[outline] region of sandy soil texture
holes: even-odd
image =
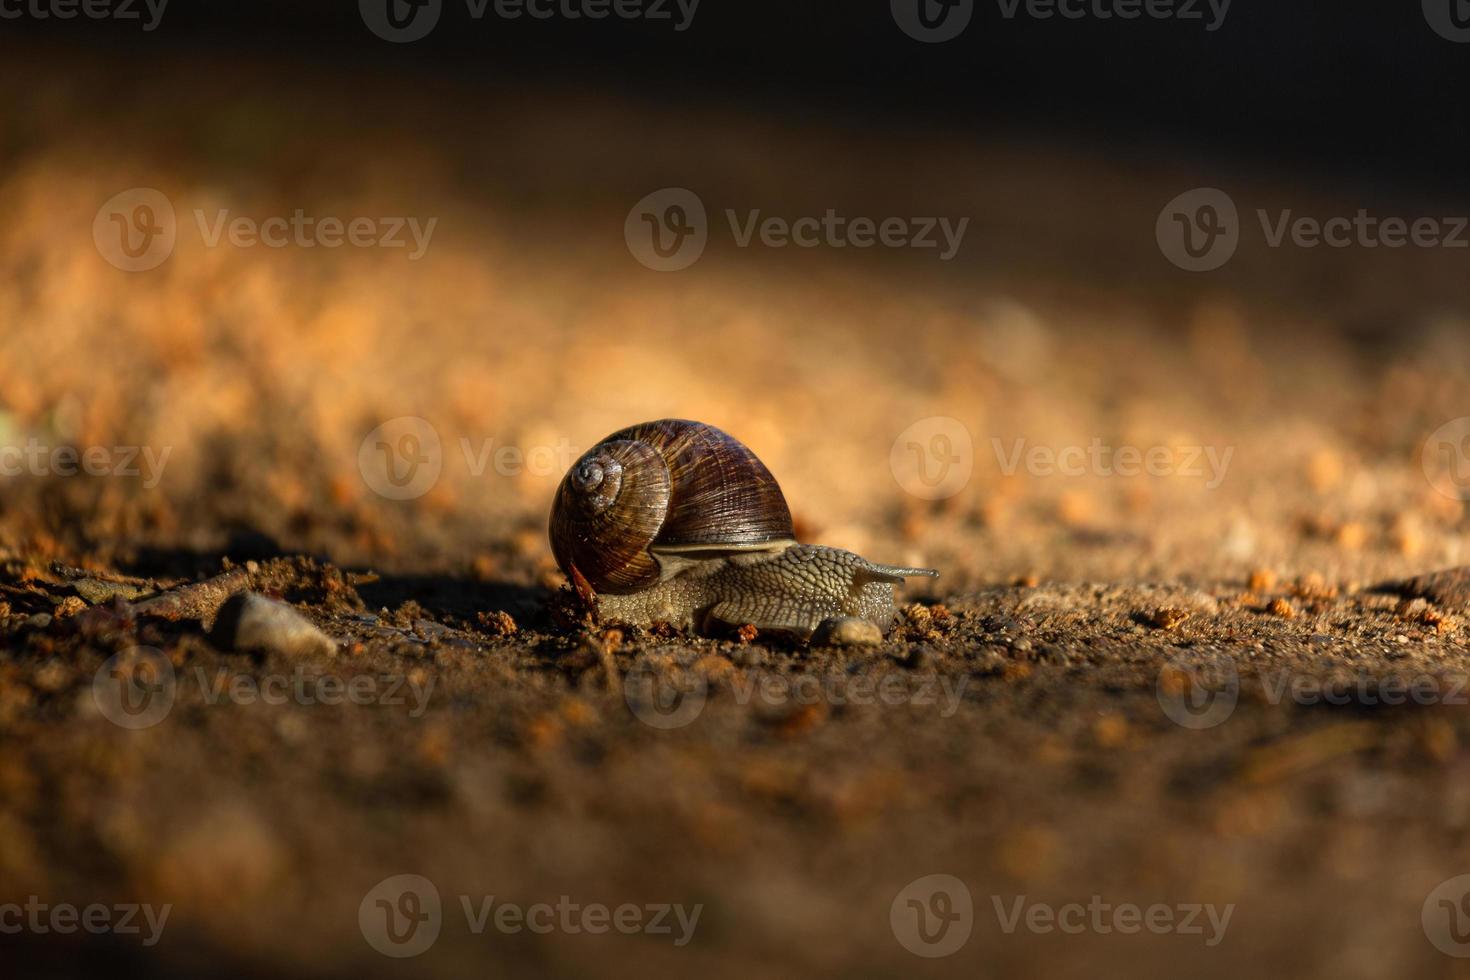
[[[98,99],[107,77],[35,65],[0,68],[51,82],[0,113],[0,446],[35,447],[45,462],[0,484],[0,902],[170,906],[158,935],[25,929],[0,940],[22,968],[58,975],[124,971],[342,975],[849,975],[1397,977],[1453,975],[1470,857],[1470,638],[1466,591],[1453,579],[1403,580],[1470,563],[1470,527],[1445,424],[1470,412],[1462,263],[1447,250],[1271,249],[1256,235],[1213,274],[1175,269],[1154,240],[1159,208],[1181,190],[1227,180],[1240,206],[1334,215],[1381,203],[1284,175],[1191,170],[1037,145],[964,144],[917,130],[900,140],[787,120],[525,94],[464,118],[456,90],[406,92],[370,78],[291,80],[265,92],[212,65],[210,85],[145,92],[124,113]],[[576,622],[544,534],[551,493],[574,456],[619,426],[657,417],[702,418],[741,437],[781,481],[803,539],[943,572],[903,595],[904,614],[880,648],[813,648],[762,635],[704,638]],[[932,250],[742,247],[725,216],[968,216],[964,248],[949,262]],[[435,221],[426,248],[210,245],[221,214],[258,221],[295,214]],[[695,189],[710,214],[706,254],[682,273],[649,271],[631,256],[623,228],[634,202],[669,185]],[[93,241],[98,206],[133,187],[157,188],[174,209],[177,244],[157,269],[121,272]],[[233,652],[212,627],[220,598],[247,589],[288,603],[335,642],[312,652]],[[377,443],[424,452],[423,483],[389,481]],[[164,709],[105,700],[114,668],[151,684]],[[99,450],[97,474],[67,474],[62,448]],[[342,116],[351,91],[371,92],[374,112]],[[388,932],[434,940],[412,959]]]

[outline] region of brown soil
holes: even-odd
[[[1218,274],[1187,275],[1158,254],[1152,225],[1165,199],[1222,175],[1129,165],[1044,147],[978,148],[917,131],[900,138],[531,95],[486,106],[462,127],[458,91],[378,92],[369,78],[250,89],[217,65],[207,87],[159,87],[122,110],[99,99],[109,75],[0,69],[44,93],[0,117],[0,444],[170,447],[163,478],[26,476],[0,482],[0,900],[172,904],[162,941],[25,933],[2,940],[27,969],[80,973],[125,967],[321,975],[789,975],[1448,976],[1456,965],[1427,939],[1420,910],[1439,882],[1470,870],[1470,722],[1457,684],[1470,665],[1464,596],[1442,590],[1417,603],[1374,586],[1470,561],[1465,503],[1433,489],[1419,461],[1428,434],[1464,412],[1470,360],[1456,253],[1276,250],[1251,242]],[[937,569],[879,650],[808,649],[759,634],[706,639],[577,625],[543,534],[547,504],[562,470],[475,473],[461,446],[585,448],[620,425],[663,416],[702,418],[742,437],[780,479],[805,539]],[[962,257],[736,248],[726,233],[685,273],[656,274],[634,263],[621,236],[627,208],[653,188],[695,187],[719,227],[725,207],[795,214],[972,216]],[[432,249],[412,263],[400,250],[203,247],[194,211],[438,216]],[[338,653],[299,660],[220,651],[207,633],[212,607],[147,606],[148,599],[230,571],[229,583],[287,600],[340,643]],[[695,937],[471,932],[458,897],[519,903],[702,904]],[[1196,935],[1003,932],[994,904],[1086,902],[1234,905],[1223,942]],[[1030,446],[1230,447],[1234,455],[1217,487],[1198,476],[1006,475],[1000,459],[1021,438]],[[127,186],[159,187],[180,212],[179,246],[159,270],[126,275],[101,260],[90,236],[98,204]],[[359,928],[358,907],[379,880],[407,872],[431,879],[444,901],[443,931],[431,951],[402,962],[375,953]],[[889,469],[890,446],[907,427],[933,415],[959,419],[972,435],[974,472],[961,494],[932,504],[908,495]],[[401,415],[428,419],[443,444],[443,473],[427,495],[400,503],[375,494],[359,468],[359,446],[376,425]],[[906,884],[940,872],[963,880],[974,900],[974,935],[952,958],[919,959],[894,935],[889,910]],[[125,731],[98,710],[93,678],[116,652],[158,648],[178,678],[174,707],[156,726]],[[241,703],[209,686],[288,677],[368,678],[378,704]],[[1369,203],[1280,176],[1230,174],[1240,206],[1351,214]],[[1240,703],[1221,725],[1191,729],[1164,710],[1202,688],[1227,689],[1235,671]],[[650,726],[637,682],[652,680],[706,700],[682,728]],[[1337,705],[1277,694],[1282,679],[1331,678],[1351,692]],[[1384,705],[1385,681],[1429,682],[1437,703]],[[339,110],[365,88],[387,109],[358,119]]]

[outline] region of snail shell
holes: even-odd
[[[748,448],[716,427],[694,421],[667,419],[630,426],[608,436],[580,458],[567,473],[557,491],[550,519],[550,540],[556,561],[571,576],[574,569],[599,592],[627,594],[652,586],[687,564],[687,559],[732,552],[765,550],[791,543],[795,537],[789,508],[772,474]]]

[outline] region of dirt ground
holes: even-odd
[[[481,101],[442,83],[285,77],[271,90],[211,64],[207,83],[139,88],[119,110],[115,73],[18,61],[0,72],[37,95],[4,105],[0,135],[0,446],[138,448],[138,474],[0,476],[0,901],[172,907],[156,945],[129,934],[0,934],[17,974],[545,975],[1172,976],[1453,976],[1461,965],[1435,947],[1438,885],[1470,870],[1470,631],[1463,588],[1382,586],[1470,562],[1466,504],[1421,463],[1431,432],[1470,411],[1463,260],[1448,250],[1274,250],[1252,239],[1217,273],[1183,273],[1160,255],[1153,228],[1163,202],[1192,186],[1228,184],[1239,205],[1329,215],[1395,203],[1301,175],[1177,164],[1041,144],[866,133],[802,118],[702,112],[541,92]],[[576,623],[544,535],[550,496],[570,460],[614,428],[655,417],[699,418],[740,436],[782,484],[804,539],[942,571],[907,592],[900,622],[878,650],[813,649],[770,636],[707,639]],[[722,224],[725,208],[774,214],[970,216],[962,254],[739,248]],[[208,247],[193,216],[413,216],[438,219],[430,249]],[[338,643],[306,656],[229,652],[209,633],[214,610],[148,602],[224,573],[226,584],[288,601]],[[476,929],[463,904],[699,905],[693,934]],[[634,262],[622,235],[633,202],[667,185],[694,188],[711,212],[711,246],[691,269],[659,274]],[[128,187],[158,188],[179,214],[176,250],[160,268],[127,274],[105,262],[91,236],[100,203]],[[1231,908],[1224,931],[1005,928],[1017,903]],[[443,902],[438,940],[412,959],[382,956],[367,933],[375,887],[404,873],[429,879]],[[390,499],[360,451],[380,424],[421,418],[439,441],[437,480],[413,499]],[[96,694],[112,657],[157,649],[173,679],[167,716],[137,729],[116,724]],[[942,959],[906,925],[905,889],[933,874],[958,878],[974,908],[969,940]],[[1007,465],[1021,446],[1163,448],[1167,476]],[[925,501],[892,452],[945,426],[971,473],[954,496]],[[366,694],[330,699],[323,679]]]

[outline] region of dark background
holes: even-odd
[[[390,72],[412,86],[415,77],[450,76],[499,85],[597,89],[693,106],[743,106],[796,118],[896,127],[915,124],[973,131],[979,141],[997,133],[1082,142],[1118,153],[1169,154],[1363,180],[1400,192],[1455,188],[1470,141],[1462,102],[1470,76],[1470,49],[1435,35],[1415,0],[1376,4],[1234,0],[1220,29],[1207,33],[1208,7],[1201,1],[1202,20],[1005,20],[995,0],[980,0],[968,30],[950,43],[918,44],[897,29],[885,0],[838,4],[776,0],[703,0],[689,30],[676,34],[671,21],[470,18],[463,0],[447,0],[438,28],[425,40],[405,45],[384,43],[364,28],[355,2],[267,0],[233,4],[174,1],[157,31],[145,35],[135,22],[0,20],[0,51],[5,43],[63,45],[79,54],[96,45],[146,60],[170,53],[263,61],[290,70],[330,70],[355,64]]]

